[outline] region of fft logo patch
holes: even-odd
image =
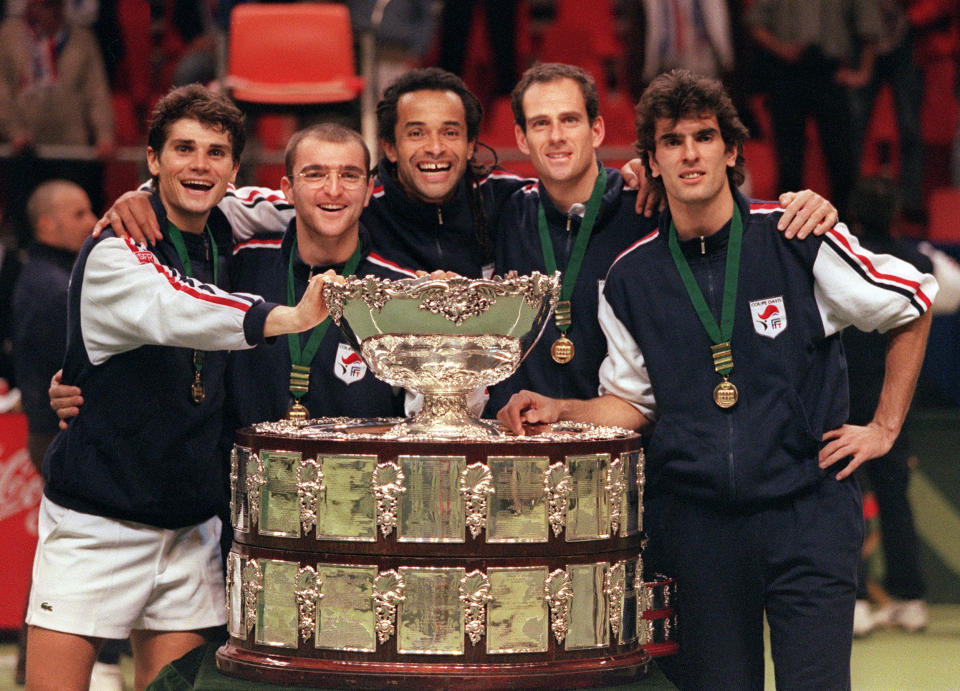
[[[360,380],[364,377],[367,371],[367,367],[358,354],[347,343],[339,343],[336,357],[334,365],[334,374],[348,385]]]
[[[783,296],[778,296],[749,302],[754,329],[758,334],[773,339],[787,328],[787,318]]]

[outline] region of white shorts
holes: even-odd
[[[214,517],[199,525],[173,530],[77,512],[58,505],[43,496],[40,507],[37,549],[33,566],[33,581],[26,619],[27,624],[88,637],[107,638],[126,638],[132,630],[171,631],[189,631],[222,625],[226,622],[224,581],[219,544],[221,525],[219,518]]]

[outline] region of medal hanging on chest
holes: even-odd
[[[289,391],[294,400],[287,413],[286,420],[307,420],[311,415],[301,401],[309,390],[312,361],[332,321],[329,316],[312,329],[305,345],[301,348],[301,335],[297,333],[287,334],[288,346],[291,364]],[[292,307],[297,304],[294,271],[294,259],[297,255],[297,242],[295,236],[290,251],[287,281],[287,304]],[[357,247],[345,264],[341,274],[346,277],[351,275],[355,272],[361,258],[361,248],[358,240]]]
[[[726,257],[720,325],[715,320],[679,246],[675,225],[671,222],[668,234],[668,246],[685,288],[701,323],[712,341],[711,354],[715,371],[723,378],[713,389],[713,400],[719,408],[728,409],[737,404],[740,392],[730,378],[734,366],[731,343],[735,315],[737,287],[743,231],[743,226],[739,207],[735,202]]]
[[[561,335],[551,346],[550,350],[552,359],[559,364],[567,364],[573,360],[575,353],[574,343],[568,338],[566,333],[572,323],[571,298],[601,204],[606,185],[606,171],[601,167],[596,178],[574,245],[567,268],[563,275],[560,297],[554,315],[555,324]],[[557,261],[542,200],[538,206],[538,232],[547,275],[553,275],[557,270]]]
[[[202,374],[205,358],[205,352],[200,350],[193,350],[191,362],[194,372],[194,377],[190,387],[190,401],[196,405],[200,405],[206,399],[206,394]],[[194,277],[191,261],[180,230],[168,221],[168,234],[179,258],[185,274],[189,277]],[[212,249],[213,275],[213,284],[218,284],[219,257],[217,244],[209,227],[205,225],[204,229]]]

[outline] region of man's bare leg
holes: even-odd
[[[28,626],[26,677],[26,691],[87,691],[90,681],[91,671],[99,649],[104,640],[32,626]]]
[[[190,651],[204,644],[207,640],[201,633],[193,631],[164,631],[134,630],[130,637],[135,666],[135,686],[137,691],[142,691],[157,675],[166,664],[178,659]]]

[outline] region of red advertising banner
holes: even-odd
[[[37,523],[38,509],[43,489],[43,482],[31,463],[26,445],[27,429],[26,416],[18,413],[0,414],[0,630],[18,630],[22,624],[37,536]]]

